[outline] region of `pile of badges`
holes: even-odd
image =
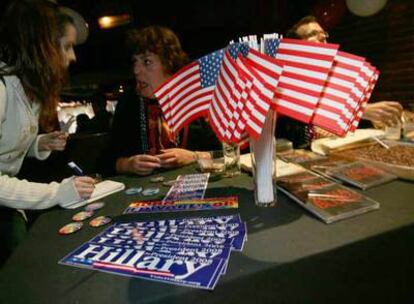
[[[97,270],[127,276],[190,287],[213,290],[219,279],[226,271],[231,251],[241,251],[247,236],[245,223],[241,221],[239,214],[223,216],[203,217],[142,222],[116,223],[62,259],[59,263],[72,266]]]
[[[73,233],[79,230],[83,227],[83,221],[88,219],[94,216],[95,212],[105,206],[105,202],[93,202],[95,203],[88,204],[83,211],[78,212],[74,215],[72,217],[73,222],[66,225],[59,229],[59,234],[65,235]],[[94,227],[99,227],[107,224],[113,220],[109,216],[99,216],[89,221],[89,226]]]
[[[144,196],[153,196],[159,193],[160,189],[155,187],[152,187],[144,189],[142,187],[138,186],[139,187],[132,187],[125,190],[125,194],[130,195],[134,195],[141,194]]]

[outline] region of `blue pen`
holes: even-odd
[[[74,170],[75,174],[79,176],[83,176],[85,175],[83,171],[76,163],[72,161],[73,162],[69,162],[68,165],[70,168]]]

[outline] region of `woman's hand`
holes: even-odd
[[[197,152],[194,152],[189,150],[178,148],[170,148],[172,149],[167,149],[161,150],[162,154],[156,155],[160,158],[161,166],[164,168],[168,168],[179,167],[187,165],[192,163],[196,161],[197,157]]]
[[[368,104],[363,115],[363,118],[371,121],[374,123],[387,126],[393,126],[399,124],[401,121],[401,117],[403,109],[399,102],[391,101],[380,101],[382,102],[377,102],[370,104]]]
[[[79,194],[81,198],[90,198],[95,188],[95,183],[96,183],[95,179],[92,178],[87,176],[79,176],[74,178],[74,182],[75,188]]]
[[[68,136],[68,134],[64,132],[60,131],[56,131],[49,133],[40,135],[39,137],[38,146],[38,150],[41,151],[52,151],[56,150],[59,151],[63,151],[65,148]]]
[[[157,156],[149,155],[135,155],[130,157],[124,158],[119,158],[116,163],[116,169],[118,173],[131,173],[141,175],[147,175],[152,173],[154,169],[160,168],[161,164],[160,160]]]

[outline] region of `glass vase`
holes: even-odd
[[[276,142],[274,134],[276,122],[276,114],[271,110],[269,110],[260,137],[257,141],[251,138],[250,141],[250,145],[252,161],[252,169],[254,185],[254,197],[256,205],[262,207],[272,207],[276,206],[277,198],[276,186],[274,183],[276,179],[276,158],[275,160]]]

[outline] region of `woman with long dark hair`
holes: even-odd
[[[67,37],[70,21],[65,21],[57,5],[45,0],[17,0],[11,2],[1,18],[0,29],[0,191],[0,206],[4,206],[18,209],[42,209],[57,205],[65,207],[80,199],[89,197],[94,190],[94,179],[87,177],[78,177],[65,179],[61,183],[53,182],[49,184],[32,183],[25,180],[19,180],[14,177],[19,171],[25,156],[33,156],[39,159],[46,159],[51,151],[64,149],[67,137],[61,132],[53,131],[56,120],[56,110],[59,99],[59,93],[66,77],[67,67],[75,58],[73,50],[73,34],[76,39],[76,32]],[[48,134],[38,135],[39,127]]]

